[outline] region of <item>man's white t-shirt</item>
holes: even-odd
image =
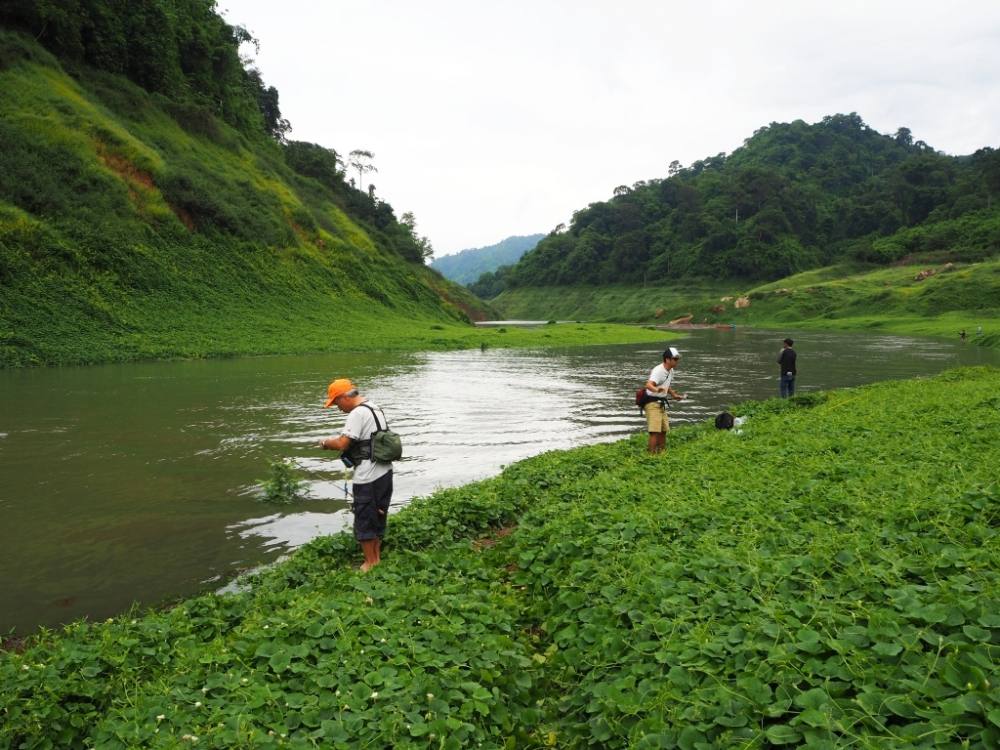
[[[662,363],[652,369],[649,378],[655,385],[665,388],[670,388],[674,373],[673,369],[667,370]],[[653,392],[648,389],[646,389],[647,396],[654,398],[665,398],[666,394]]]
[[[371,436],[378,428],[376,421],[369,406],[378,414],[378,419],[383,429],[388,426],[382,409],[370,401],[365,401],[365,406],[359,405],[349,412],[341,434],[356,442],[368,441]],[[354,467],[353,484],[365,484],[375,481],[389,472],[392,467],[391,463],[375,462],[367,459],[361,461]]]

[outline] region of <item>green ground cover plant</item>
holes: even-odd
[[[740,433],[717,431],[707,423],[672,431],[665,455],[648,456],[641,435],[616,443],[547,454],[510,466],[499,477],[421,498],[392,518],[382,566],[366,576],[355,571],[356,545],[346,533],[315,540],[286,562],[257,576],[249,592],[198,597],[168,608],[40,634],[0,658],[0,747],[463,747],[892,748],[993,748],[1000,743],[1000,496],[995,467],[1000,459],[1000,370],[972,367],[929,378],[743,405],[732,411],[748,418]],[[927,393],[947,394],[930,408]]]
[[[848,263],[816,269],[754,287],[737,286],[737,282],[709,283],[695,281],[663,286],[626,286],[531,288],[510,289],[491,302],[507,317],[553,317],[658,324],[692,313],[695,323],[750,325],[760,327],[786,327],[842,329],[874,329],[894,332],[954,337],[964,328],[971,338],[981,325],[984,334],[974,342],[991,347],[1000,331],[1000,259],[969,263],[917,263],[883,268]],[[747,296],[750,306],[738,310],[734,300]],[[916,278],[925,271],[932,272],[921,279]]]

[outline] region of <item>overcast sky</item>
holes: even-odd
[[[827,114],[856,112],[872,127],[886,134],[908,126],[915,137],[948,154],[965,154],[987,145],[1000,148],[1000,0],[773,0],[614,0],[509,0],[489,3],[472,0],[282,0],[219,0],[227,21],[246,26],[261,42],[257,62],[266,83],[278,87],[282,112],[294,127],[289,138],[327,145],[345,157],[354,148],[373,151],[378,172],[367,177],[398,215],[411,210],[439,256],[498,242],[509,235],[547,232],[591,202],[608,199],[617,185],[666,176],[667,164],[676,159],[683,164],[737,148],[762,125],[799,119],[814,123]]]

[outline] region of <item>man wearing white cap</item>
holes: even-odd
[[[675,368],[680,360],[680,353],[675,347],[667,347],[663,354],[663,362],[652,369],[646,387],[647,402],[643,408],[646,417],[649,436],[648,443],[648,452],[654,454],[664,451],[666,434],[669,430],[669,423],[666,406],[667,399],[671,397],[678,401],[685,398],[671,387]]]

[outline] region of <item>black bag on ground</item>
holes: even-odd
[[[734,415],[726,411],[721,412],[715,419],[715,427],[718,429],[728,430],[733,428],[735,421]]]

